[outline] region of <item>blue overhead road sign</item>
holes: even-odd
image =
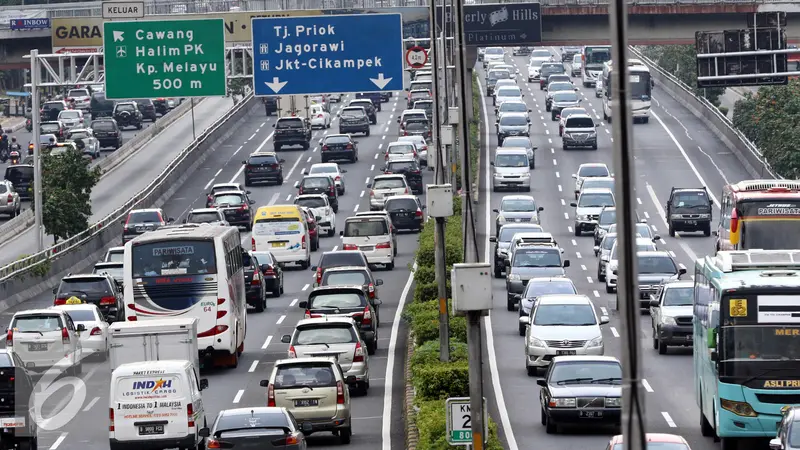
[[[254,86],[256,96],[387,91],[403,90],[403,63],[404,53],[402,29],[402,14],[368,14],[267,18],[252,18]]]

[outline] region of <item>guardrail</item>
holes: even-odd
[[[775,173],[760,151],[746,136],[733,126],[732,122],[724,115],[713,104],[703,97],[696,95],[692,88],[661,68],[653,61],[631,46],[630,50],[633,56],[642,60],[651,70],[651,74],[656,81],[658,87],[666,90],[668,94],[688,108],[690,112],[704,122],[726,145],[746,168],[750,175],[756,178],[768,178],[783,179]]]
[[[140,150],[143,145],[153,139],[156,135],[188,113],[191,108],[191,102],[185,101],[169,113],[137,134],[115,151],[97,162],[96,166],[101,168],[103,177],[123,162]],[[0,229],[0,242],[4,242],[17,234],[34,225],[35,219],[33,211],[28,209],[18,216],[4,223]],[[195,106],[201,103],[197,101]]]
[[[42,292],[48,283],[43,281],[40,274],[33,286],[29,285],[35,280],[25,280],[38,272],[45,272],[44,277],[56,278],[82,263],[91,264],[96,261],[95,253],[102,251],[112,242],[120,240],[122,235],[122,221],[131,209],[160,206],[172,195],[204,160],[208,152],[218,141],[229,138],[237,129],[236,124],[253,108],[257,106],[253,101],[254,97],[250,94],[231,109],[229,113],[216,121],[198,136],[191,144],[181,151],[149,185],[129,199],[126,203],[83,232],[44,251],[19,260],[0,269],[0,306],[18,303],[31,295]],[[48,264],[52,264],[48,271]],[[30,294],[31,290],[38,290]]]

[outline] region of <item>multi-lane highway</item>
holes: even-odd
[[[399,324],[398,306],[411,287],[409,267],[417,245],[417,233],[401,233],[398,237],[398,258],[394,271],[376,271],[375,276],[385,281],[378,294],[382,300],[378,350],[370,359],[371,387],[367,397],[353,397],[353,449],[378,449],[382,438],[382,428],[388,420],[392,421],[392,449],[404,448],[404,431],[401,406],[403,390],[402,363],[405,351],[389,352],[392,333],[396,336],[396,348],[405,349],[405,330]],[[313,271],[287,268],[285,274],[285,293],[279,298],[269,298],[266,312],[249,314],[245,350],[237,369],[213,371],[202,376],[209,378],[210,388],[202,395],[210,422],[221,409],[265,405],[265,391],[258,382],[267,377],[275,360],[286,356],[287,346],[279,341],[283,334],[290,334],[303,312],[296,303],[305,299],[313,281]],[[272,121],[266,119],[261,108],[255,108],[234,138],[217,149],[191,179],[177,191],[164,208],[171,217],[181,221],[191,209],[205,206],[205,194],[210,186],[219,182],[243,182],[242,160],[256,150],[272,151]],[[41,432],[40,449],[107,449],[108,396],[110,373],[107,363],[91,363],[84,366],[85,400],[64,390],[45,402],[46,417],[51,412],[75,407],[80,413],[61,429]],[[396,116],[406,105],[401,93],[385,103],[370,137],[356,137],[361,155],[358,164],[344,164],[347,193],[340,198],[339,223],[358,210],[368,210],[367,181],[378,174],[383,162],[383,148],[397,136]],[[290,203],[296,192],[294,182],[302,179],[301,170],[320,161],[318,142],[325,135],[337,132],[338,122],[335,117],[331,129],[314,131],[311,150],[284,150],[279,154],[284,160],[284,185],[248,187],[257,206]],[[0,325],[7,325],[14,311],[52,305],[52,295],[42,295],[0,314]],[[316,262],[321,252],[339,249],[342,241],[337,237],[321,238],[319,250],[311,255]],[[338,445],[338,440],[329,434],[313,435],[310,440],[316,446]],[[393,400],[389,411],[384,410],[386,385],[393,386]],[[242,232],[242,241],[246,249],[250,244],[250,233]],[[391,357],[394,369],[388,375],[386,370]],[[340,105],[333,105],[334,118]],[[342,99],[344,104],[353,97],[348,96]]]
[[[693,260],[713,250],[713,238],[691,233],[670,238],[664,219],[664,205],[673,186],[690,187],[708,186],[716,203],[723,184],[751,178],[732,153],[699,120],[655,85],[650,123],[634,125],[636,209],[647,220],[654,232],[663,238],[658,246],[674,255],[676,262],[688,268],[687,279],[693,275]],[[572,265],[566,270],[581,294],[589,296],[595,303],[598,315],[609,315],[612,321],[603,327],[606,354],[620,358],[622,346],[620,317],[615,310],[616,294],[606,294],[603,283],[596,279],[597,265],[591,236],[575,237],[573,231],[574,209],[568,205],[573,201],[574,182],[572,175],[582,163],[601,162],[613,167],[611,125],[603,122],[602,101],[595,97],[594,89],[583,88],[579,78],[574,79],[583,97],[581,105],[601,124],[598,130],[598,150],[562,150],[556,123],[545,110],[545,91],[540,90],[538,83],[526,83],[527,57],[510,57],[523,75],[518,83],[523,87],[524,99],[532,110],[531,135],[534,146],[538,146],[536,168],[532,173],[532,194],[543,208],[542,225],[561,245]],[[494,307],[486,326],[491,373],[496,374],[490,382],[497,401],[494,417],[503,425],[510,450],[532,448],[530,443],[536,442],[536,448],[584,449],[605,447],[611,434],[617,434],[619,430],[566,429],[564,434],[548,435],[540,424],[539,388],[534,378],[527,375],[524,364],[524,338],[518,335],[518,312],[506,311],[505,280],[494,279]],[[653,349],[650,316],[643,313],[640,322],[641,365],[643,369],[647,431],[682,434],[695,450],[716,448],[711,439],[702,437],[699,430],[700,416],[694,397],[691,349],[671,348],[666,356]],[[494,214],[485,212],[498,207],[504,193],[489,193],[490,179],[484,170],[482,182],[490,206],[483,205],[478,223],[485,230],[493,226]],[[497,143],[491,99],[485,98],[485,118],[488,143],[484,156],[492,155]],[[485,252],[491,256],[492,249],[486,241]],[[551,48],[552,52],[560,59],[557,49]],[[715,219],[719,209],[714,210]]]
[[[124,162],[106,174],[92,191],[92,215],[90,223],[106,216],[155,179],[170,161],[193,140],[192,129],[192,115],[187,113],[158,134]],[[224,115],[234,105],[230,98],[208,98],[196,104],[194,117],[196,134],[200,134],[203,130]],[[36,253],[36,237],[31,227],[0,244],[0,265],[15,261],[20,255]],[[25,146],[30,139],[28,133],[25,142]],[[51,243],[53,238],[47,238],[46,243]],[[126,139],[133,136],[127,131]]]

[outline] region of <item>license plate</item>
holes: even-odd
[[[318,399],[303,399],[301,400],[296,400],[294,401],[295,407],[309,407],[318,406]]]
[[[374,250],[374,246],[363,246],[359,248],[361,249],[359,250],[364,251],[372,251]]]
[[[46,343],[30,343],[32,344],[28,344],[28,350],[31,351],[46,351],[48,347]]]
[[[697,221],[695,220],[688,220],[685,222],[689,225],[696,225],[697,223]]]
[[[557,356],[564,355],[576,355],[576,350],[557,350],[556,353]]]
[[[603,416],[603,412],[601,411],[587,411],[583,410],[585,411],[579,411],[579,417],[582,418],[602,418]]]
[[[139,435],[155,435],[164,434],[164,425],[140,425],[139,428]]]
[[[282,248],[286,246],[286,243],[284,242],[272,242],[271,244],[273,248]]]

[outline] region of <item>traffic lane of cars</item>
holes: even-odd
[[[90,222],[101,219],[124,203],[154,180],[178,152],[185,148],[192,140],[192,121],[191,114],[186,114],[157,135],[152,140],[106,176],[101,179],[92,191],[92,216]],[[36,235],[31,226],[11,238],[0,244],[0,266],[16,260],[21,254],[34,254],[37,248]],[[195,106],[195,129],[200,133],[207,126],[227,112],[231,103],[229,98],[209,98]],[[52,237],[46,235],[45,244],[52,242]]]

